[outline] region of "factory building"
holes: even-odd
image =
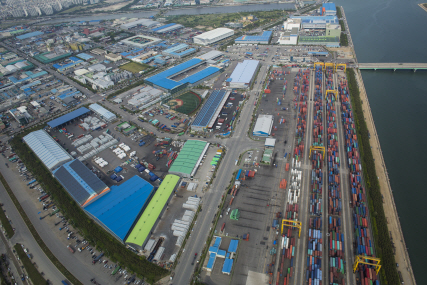
[[[337,24],[331,24],[329,22],[326,26],[326,34],[324,34],[328,37],[337,37],[339,38],[341,34],[341,25]]]
[[[207,61],[209,60],[213,60],[223,55],[223,53],[219,51],[214,50],[210,51],[206,53],[199,56],[197,57]]]
[[[177,58],[181,58],[189,55],[196,52],[197,50],[194,48],[188,48],[190,47],[186,44],[182,43],[183,44],[176,44],[170,47],[162,52],[163,55],[172,57]]]
[[[269,42],[271,39],[272,35],[272,31],[265,31],[260,35],[255,36],[251,36],[245,35],[240,37],[236,39],[235,38],[235,43],[238,44],[269,44]]]
[[[159,218],[162,214],[171,198],[172,194],[179,183],[180,177],[175,175],[167,174],[164,179],[158,188],[138,220],[133,227],[133,228],[124,242],[127,244],[138,250],[142,250],[147,240],[151,235],[153,230],[157,224]]]
[[[326,29],[326,25],[329,24],[339,24],[339,19],[335,16],[291,16],[290,19],[300,19],[301,21],[301,28],[304,29]]]
[[[110,188],[103,182],[89,169],[79,160],[77,159],[65,163],[55,170],[53,171],[53,175],[70,195],[81,207],[85,207],[91,203],[92,203],[110,191]]]
[[[50,128],[53,128],[60,127],[74,120],[85,116],[89,113],[90,113],[90,110],[84,107],[82,107],[78,109],[59,117],[47,123]]]
[[[322,45],[328,47],[340,47],[340,38],[338,37],[317,36],[316,36],[300,36],[299,39],[299,45]]]
[[[170,24],[164,25],[161,26],[153,29],[150,31],[152,32],[160,34],[164,34],[170,32],[183,28],[183,26],[179,24],[171,23]]]
[[[110,122],[116,119],[117,118],[116,115],[103,107],[95,103],[90,105],[89,108],[91,110],[103,119],[108,122]]]
[[[321,15],[324,16],[336,16],[337,13],[336,6],[334,3],[323,3],[321,10]]]
[[[30,133],[23,138],[24,141],[29,147],[36,155],[46,167],[48,170],[52,171],[64,164],[72,160],[72,156],[65,151],[46,131],[42,130],[38,130]]]
[[[160,90],[152,87],[150,85],[139,90],[137,94],[132,96],[132,97],[128,102],[128,104],[138,108],[143,109],[148,107],[160,101],[163,94],[163,91]]]
[[[180,151],[178,157],[174,161],[169,169],[169,173],[178,175],[184,177],[188,178],[192,178],[195,174],[205,154],[209,147],[209,143],[199,140],[187,140],[186,142]]]
[[[246,88],[250,87],[251,83],[255,76],[259,66],[259,61],[257,60],[245,60],[241,63],[238,63],[234,70],[230,76],[226,81],[227,86],[229,86],[232,88]]]
[[[301,19],[297,18],[288,18],[285,22],[284,20],[283,29],[285,31],[292,31],[293,28],[297,28],[299,30],[301,26]]]
[[[121,184],[122,185],[113,185],[110,191],[83,209],[104,228],[121,242],[124,242],[133,225],[137,219],[147,207],[156,189],[148,182],[139,176],[135,175]]]
[[[134,28],[138,26],[143,26],[149,28],[153,27],[159,24],[159,22],[150,20],[148,19],[141,19],[137,20],[127,23],[121,25],[120,28],[124,30],[128,30]]]
[[[212,128],[215,122],[215,121],[223,107],[229,96],[231,91],[222,90],[214,90],[195,118],[191,126],[191,131],[204,131],[208,128]]]
[[[194,43],[202,45],[209,45],[234,35],[234,30],[226,28],[218,28],[201,34],[194,37],[193,39]]]
[[[282,45],[297,45],[298,41],[298,36],[299,28],[295,27],[293,27],[291,31],[289,31],[287,30],[281,33],[279,39],[278,38],[278,43]]]
[[[158,38],[140,35],[136,35],[138,36],[134,36],[121,41],[121,43],[123,43],[127,45],[139,48],[143,48],[160,43],[163,40]]]
[[[270,136],[273,125],[273,115],[259,115],[253,130],[253,135],[256,136],[262,137],[266,137]]]

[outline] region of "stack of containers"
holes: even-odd
[[[328,242],[329,268],[329,282],[332,284],[343,284],[345,271],[344,266],[344,235],[341,231],[342,197],[340,185],[340,173],[339,171],[340,161],[338,149],[337,124],[337,114],[335,106],[336,101],[333,93],[328,93],[326,99],[326,108],[327,114],[326,118],[327,126],[327,148],[328,170],[328,228],[329,238]],[[332,78],[333,72],[332,68],[326,68],[326,78],[327,90],[334,90],[333,82]]]
[[[322,229],[322,223],[321,216],[317,218],[310,218],[309,225],[309,231],[308,248],[306,277],[306,281],[310,284],[322,284],[322,270],[321,266],[322,262],[322,245],[323,241],[321,227]]]
[[[280,263],[278,269],[278,279],[277,277],[278,284],[282,284],[286,285],[290,284],[290,280],[293,276],[295,260],[295,244],[296,238],[298,234],[298,230],[293,229],[289,228],[285,228],[283,232],[281,243],[281,252]],[[285,268],[286,264],[290,264],[288,268]]]
[[[355,239],[356,255],[374,256],[373,245],[368,226],[368,210],[366,206],[367,202],[365,189],[362,184],[361,173],[361,165],[360,156],[358,150],[358,143],[353,115],[351,108],[350,99],[347,82],[346,78],[341,78],[338,89],[341,102],[342,114],[342,122],[344,127],[345,139],[345,147],[347,154],[349,168],[350,172],[351,198],[351,203],[353,207],[353,216]],[[379,285],[378,277],[375,272],[374,266],[368,265],[359,265],[357,271],[358,277],[358,284],[365,285],[372,284]]]
[[[312,158],[311,192],[310,197],[310,214],[320,216],[322,213],[322,208],[321,204],[322,200],[322,178],[323,156],[321,152],[314,151],[313,150],[311,160]],[[322,71],[321,67],[317,66],[315,70],[315,80],[314,103],[313,130],[313,146],[323,146],[323,124],[322,126],[323,118],[322,93],[321,89],[322,77]]]
[[[297,117],[296,140],[294,152],[294,157],[298,162],[302,158],[304,150],[304,137],[306,129],[307,102],[308,82],[309,70],[307,69],[303,71],[300,69],[297,74],[294,81],[294,94],[296,95],[294,99],[295,105],[295,109],[297,109],[298,117]],[[304,76],[305,82],[303,79]]]

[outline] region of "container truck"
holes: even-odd
[[[71,253],[75,253],[75,249],[70,245],[67,246],[67,247]]]
[[[94,264],[100,260],[100,258],[105,254],[103,253],[99,254],[92,262]]]

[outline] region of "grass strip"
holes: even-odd
[[[367,195],[374,240],[376,257],[380,258],[382,266],[380,273],[381,284],[395,285],[400,284],[400,280],[396,266],[392,243],[390,237],[384,210],[382,196],[376,171],[375,164],[369,140],[369,133],[362,109],[362,102],[354,71],[353,69],[347,69],[347,75],[352,109],[356,125],[356,129],[359,139],[359,149],[362,160],[362,166],[365,183],[368,194]]]
[[[50,250],[46,245],[38,233],[28,217],[26,213],[19,202],[11,189],[2,174],[0,172],[0,180],[4,187],[8,193],[15,206],[29,229],[34,238],[40,247],[51,261],[66,278],[75,285],[84,285],[80,281],[71,274],[60,262]],[[43,283],[36,283],[33,284],[45,284]]]
[[[49,284],[43,277],[28,257],[24,251],[21,245],[22,244],[17,243],[14,247],[19,257],[19,258],[23,264],[27,273],[33,284]]]
[[[6,236],[9,240],[14,234],[13,228],[12,226],[9,221],[9,220],[6,216],[5,211],[4,213],[3,209],[0,209],[0,220],[2,224],[2,229],[3,227],[6,233]]]

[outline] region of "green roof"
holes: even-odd
[[[178,173],[190,175],[194,168],[203,151],[207,144],[207,142],[198,140],[187,140],[174,162],[169,170],[170,173]]]
[[[149,235],[156,221],[161,213],[178,182],[180,178],[179,176],[168,174],[160,185],[158,189],[154,195],[146,208],[126,240],[126,243],[134,244],[138,246],[142,246]]]

